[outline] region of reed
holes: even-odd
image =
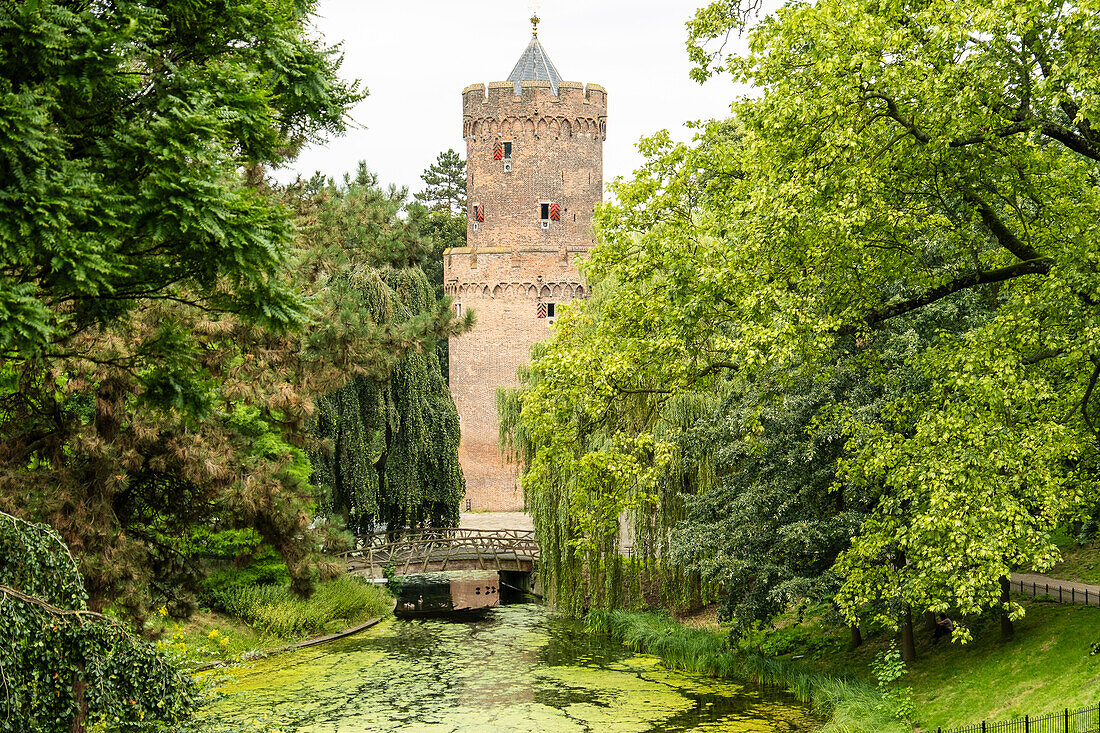
[[[588,631],[619,639],[634,650],[660,657],[667,666],[710,676],[728,678],[783,688],[801,702],[810,704],[816,714],[827,720],[821,731],[836,733],[898,733],[912,730],[911,726],[898,720],[891,701],[872,685],[865,682],[828,676],[799,663],[767,657],[762,655],[730,648],[725,634],[699,629],[687,628],[662,615],[640,612],[593,610],[585,617]]]
[[[373,617],[387,614],[392,603],[384,590],[349,577],[340,577],[321,584],[309,599],[298,598],[285,586],[267,585],[239,587],[224,590],[212,595],[211,606],[247,624],[258,632],[284,638],[293,638],[336,631]]]

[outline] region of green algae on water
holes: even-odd
[[[388,620],[358,635],[324,645],[262,660],[238,671],[226,690],[231,696],[218,704],[217,714],[224,719],[242,723],[273,717],[308,733],[340,733],[414,731],[449,733],[480,731],[561,732],[725,731],[737,733],[805,729],[814,722],[804,707],[789,699],[764,694],[729,681],[706,678],[664,668],[656,657],[640,655],[611,640],[586,634],[578,623],[551,617],[541,605],[512,605],[495,608],[479,621],[457,622],[438,619]]]

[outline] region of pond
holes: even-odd
[[[429,731],[442,733],[484,731],[608,732],[687,731],[763,732],[813,729],[814,721],[805,708],[777,693],[765,693],[736,683],[667,670],[655,657],[637,654],[610,639],[587,635],[578,623],[550,615],[545,608],[531,603],[497,607],[475,622],[435,619],[389,620],[347,639],[261,660],[236,671],[227,691],[234,694],[220,704],[219,717],[241,723],[262,720],[280,721],[304,732],[351,733],[382,731]]]

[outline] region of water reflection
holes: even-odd
[[[728,731],[739,732],[805,730],[814,726],[804,709],[778,696],[765,696],[733,683],[674,672],[661,667],[656,658],[634,654],[620,644],[587,635],[572,621],[550,617],[542,606],[513,605],[496,608],[481,620],[463,623],[434,620],[389,620],[359,635],[341,641],[261,661],[239,672],[231,690],[240,693],[221,703],[220,716],[242,722],[272,717],[307,732],[354,733],[373,731],[434,731],[450,733],[481,731],[550,731],[557,732]]]

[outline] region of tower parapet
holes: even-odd
[[[459,455],[466,481],[468,506],[475,509],[512,510],[523,508],[514,466],[506,465],[497,447],[496,388],[516,385],[516,370],[529,359],[531,345],[550,336],[549,328],[562,304],[588,294],[576,263],[594,244],[591,216],[602,197],[602,144],[606,136],[607,91],[599,85],[561,80],[535,34],[508,80],[467,86],[463,91],[463,135],[467,144],[468,246],[444,251],[445,293],[453,297],[456,309],[474,308],[478,322],[472,331],[450,341],[450,386],[459,413],[462,434]]]
[[[470,85],[463,90],[463,138],[487,138],[493,135],[509,134],[538,133],[538,122],[545,122],[547,132],[566,137],[575,135],[589,137],[597,136],[602,141],[606,136],[606,90],[599,85],[568,81],[558,82],[556,95],[548,81],[533,80],[520,82],[521,94],[515,94],[513,82],[495,82]],[[525,126],[529,120],[533,126],[530,130]]]

